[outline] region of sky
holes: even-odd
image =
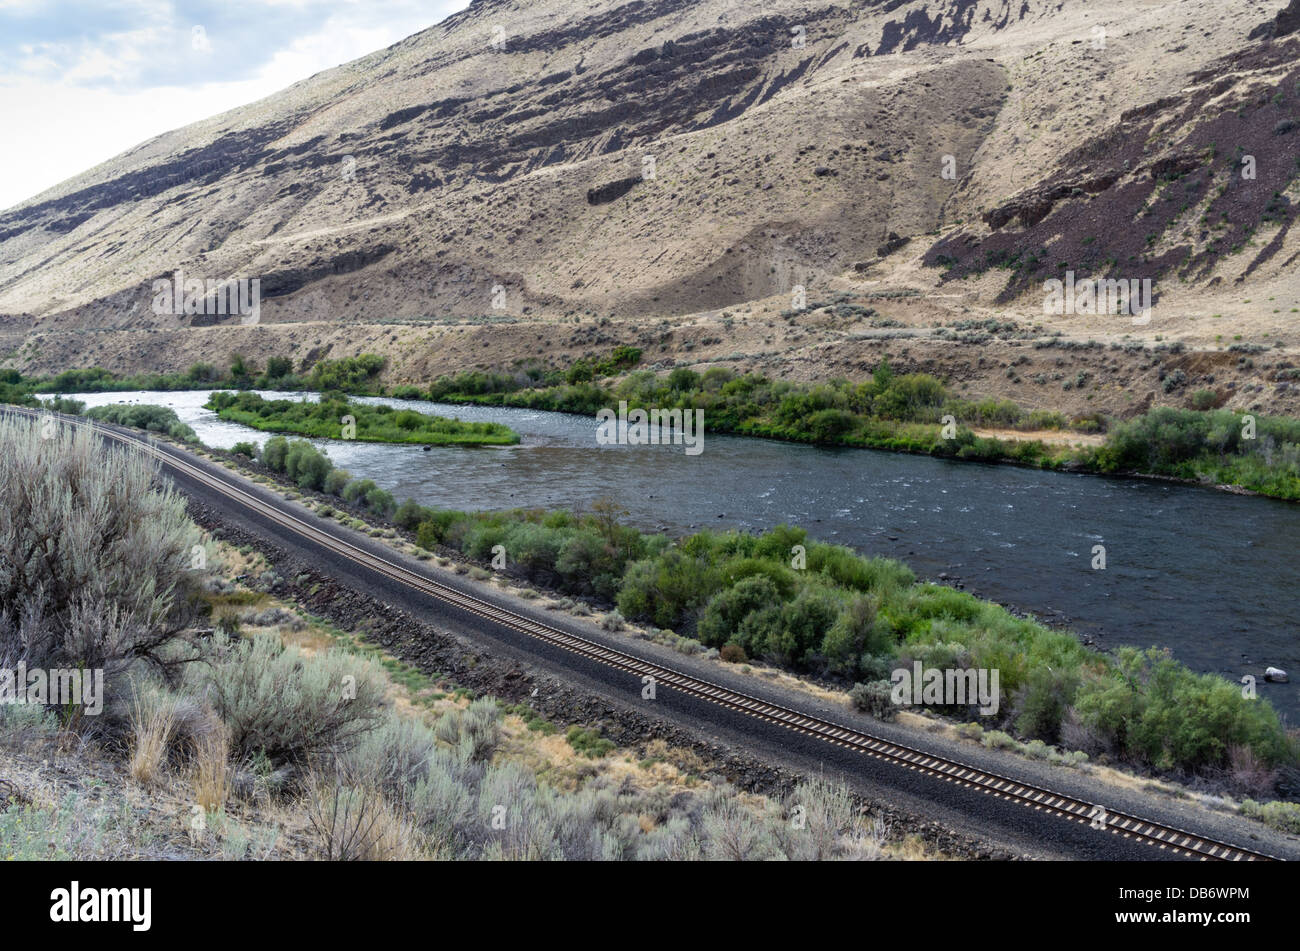
[[[0,152],[0,209],[8,208],[152,137],[261,98],[309,76],[387,46],[436,23],[468,5],[468,0],[44,0],[0,0],[0,126],[5,132],[5,146]]]

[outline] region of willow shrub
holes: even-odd
[[[1163,769],[1177,768],[1190,770],[1227,765],[1231,746],[1246,746],[1270,765],[1294,761],[1296,754],[1272,706],[1260,700],[1244,698],[1240,687],[1212,674],[1196,674],[1174,661],[1167,650],[1120,648],[1112,676],[1088,679],[1078,691],[1074,709],[1081,722],[1113,740],[1127,757]]]

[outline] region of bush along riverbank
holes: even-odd
[[[205,405],[216,412],[219,418],[263,431],[333,439],[354,439],[358,441],[434,445],[511,445],[520,442],[519,435],[502,424],[487,422],[468,422],[406,410],[396,410],[386,405],[371,405],[352,402],[336,396],[324,396],[319,401],[267,400],[254,393],[213,392]]]
[[[196,364],[183,374],[143,374],[119,379],[103,369],[72,370],[47,378],[25,378],[13,370],[0,371],[0,402],[37,406],[39,394],[147,389],[263,388],[372,395],[488,406],[505,406],[590,415],[626,400],[630,409],[702,409],[707,431],[824,445],[917,453],[949,458],[1114,475],[1162,477],[1203,484],[1227,486],[1285,500],[1300,500],[1300,420],[1218,410],[1158,408],[1122,423],[1095,413],[1069,419],[1053,411],[1025,410],[1009,400],[966,400],[953,396],[943,382],[924,373],[898,375],[883,361],[869,380],[856,383],[841,379],[818,384],[791,383],[715,366],[701,373],[681,367],[664,375],[637,369],[642,351],[619,346],[604,358],[579,360],[565,370],[533,362],[509,371],[471,371],[439,378],[426,388],[407,384],[386,388],[378,381],[385,359],[373,354],[319,362],[296,373],[284,358],[270,358],[260,371],[236,354],[225,372],[210,364]],[[1106,436],[1100,446],[1049,445],[1040,439],[1002,439],[975,435],[981,427]]]
[[[0,370],[0,401],[14,402],[37,394],[86,393],[137,391],[179,391],[213,389],[273,389],[292,392],[337,390],[359,395],[378,395],[383,391],[377,380],[386,363],[385,358],[372,354],[317,362],[294,371],[292,361],[282,357],[269,357],[264,369],[258,369],[250,360],[235,352],[224,370],[211,363],[198,362],[182,373],[142,373],[120,376],[99,367],[69,370],[49,377],[24,377],[14,369]]]
[[[180,420],[175,411],[167,407],[147,404],[113,404],[87,409],[83,401],[60,397],[46,400],[32,400],[30,405],[59,413],[86,417],[95,420],[166,435],[192,445],[201,443],[198,436],[189,425]]]
[[[902,451],[951,458],[1105,474],[1159,476],[1206,484],[1227,485],[1281,499],[1300,500],[1300,419],[1162,407],[1123,423],[1094,414],[1070,419],[1051,411],[1028,411],[1007,400],[968,401],[954,396],[940,379],[921,373],[898,375],[883,361],[869,380],[857,383],[839,379],[817,384],[796,384],[714,366],[701,374],[682,367],[662,376],[647,370],[631,372],[615,383],[578,378],[538,386],[539,373],[469,373],[437,379],[429,388],[428,398],[441,401],[591,414],[624,401],[631,409],[702,409],[707,431],[826,445]],[[1098,446],[1049,445],[1039,439],[1001,439],[975,435],[974,427],[1108,434]]]
[[[841,684],[859,708],[886,718],[898,710],[891,700],[893,670],[913,668],[998,671],[1000,702],[987,716],[973,700],[965,704],[918,703],[914,705],[979,725],[994,737],[1016,735],[1039,751],[1049,744],[1159,773],[1217,784],[1259,797],[1271,796],[1279,779],[1300,768],[1300,738],[1286,730],[1271,705],[1218,676],[1193,673],[1162,650],[1121,649],[1113,658],[1090,650],[1074,637],[952,588],[920,582],[904,564],[813,540],[803,529],[783,525],[761,536],[707,531],[679,539],[643,532],[621,523],[624,512],[610,500],[597,501],[587,512],[524,510],[474,513],[431,509],[410,500],[400,503],[370,480],[355,479],[306,442],[275,437],[259,452],[249,445],[242,450],[302,487],[330,494],[406,530],[425,551],[449,550],[557,592],[614,608],[608,619],[616,629],[624,619],[648,623],[688,652],[716,651],[724,662],[758,660]],[[343,509],[323,504],[317,514],[352,523]]]

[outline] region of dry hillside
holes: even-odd
[[[1300,197],[1300,0],[629,0],[477,0],[467,10],[389,48],[303,81],[267,99],[162,136],[0,215],[0,351],[8,367],[45,372],[76,366],[171,370],[234,353],[308,360],[374,351],[388,354],[393,382],[422,382],[446,372],[537,357],[560,362],[622,342],[642,345],[651,364],[717,359],[793,379],[861,375],[887,352],[896,365],[944,374],[968,395],[1009,396],[1028,406],[1130,412],[1154,403],[1184,403],[1193,388],[1217,388],[1228,405],[1300,414],[1289,380],[1300,301],[1300,235],[1293,229]],[[1145,326],[1121,316],[1044,316],[1042,281],[1067,269],[1087,275],[1153,279],[1157,306]],[[156,316],[151,283],[180,269],[190,278],[259,277],[264,302],[257,327],[234,318]],[[809,310],[789,315],[794,286],[806,287]],[[1168,393],[1158,380],[1177,367],[1188,384]]]

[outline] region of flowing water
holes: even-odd
[[[1294,722],[1300,721],[1300,686],[1263,683],[1264,666],[1279,666],[1300,680],[1300,645],[1294,599],[1300,577],[1300,505],[1157,482],[1109,479],[862,450],[828,449],[739,437],[706,434],[703,454],[688,457],[682,446],[597,446],[592,418],[536,411],[371,399],[440,415],[505,423],[523,436],[520,446],[498,448],[434,448],[313,440],[337,465],[428,506],[471,510],[519,507],[580,508],[605,495],[617,499],[637,527],[679,533],[701,528],[764,530],[783,522],[803,526],[814,537],[905,561],[923,578],[961,584],[970,591],[1089,635],[1102,647],[1164,645],[1190,667],[1232,678],[1254,674],[1260,691]],[[203,406],[207,392],[78,394],[89,406],[123,401],[170,405],[211,447],[228,448],[241,439],[262,442],[269,436],[219,419]],[[1096,545],[1105,546],[1106,570],[1091,568]]]

